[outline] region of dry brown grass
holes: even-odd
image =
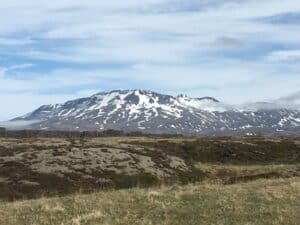
[[[47,198],[9,203],[0,203],[0,224],[11,225],[77,225],[94,225],[98,224],[113,225],[141,225],[145,224],[168,225],[186,225],[217,224],[221,225],[234,224],[243,224],[260,225],[267,224],[298,225],[300,220],[299,210],[300,206],[300,178],[291,178],[287,179],[272,179],[268,180],[262,179],[251,182],[231,185],[225,185],[206,183],[182,186],[176,186],[146,189],[135,189],[99,192],[86,195],[78,194],[60,198]]]

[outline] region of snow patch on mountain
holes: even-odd
[[[185,95],[179,95],[175,97],[145,90],[116,90],[109,92],[101,92],[86,98],[77,99],[61,104],[43,106],[36,110],[24,116],[18,118],[13,121],[26,121],[37,120],[42,122],[32,125],[31,128],[36,129],[83,130],[94,130],[117,129],[127,131],[134,131],[141,130],[148,133],[166,133],[214,135],[218,134],[253,133],[257,130],[263,129],[269,133],[278,130],[290,131],[295,132],[300,126],[300,112],[297,110],[273,107],[273,104],[265,103],[250,104],[239,107],[223,103],[211,97],[197,98],[192,98]]]

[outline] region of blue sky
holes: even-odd
[[[88,96],[97,92],[114,89],[127,89],[142,88],[169,94],[183,93],[192,96],[212,96],[228,103],[238,103],[254,101],[269,101],[279,99],[296,101],[300,96],[300,0],[270,0],[266,1],[244,0],[125,0],[121,1],[87,0],[1,0],[0,10],[0,122],[28,112],[43,104],[58,103],[79,97]]]

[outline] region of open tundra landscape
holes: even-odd
[[[220,225],[235,224],[271,224],[298,225],[300,221],[299,211],[300,207],[300,111],[296,106],[290,107],[273,102],[247,105],[231,105],[223,103],[211,97],[196,98],[180,95],[175,97],[154,92],[138,89],[134,90],[118,90],[98,93],[86,98],[75,99],[61,104],[44,105],[33,111],[4,123],[5,128],[0,129],[0,224],[11,225],[75,225],[108,224],[139,225],[144,224],[181,225],[216,224]]]
[[[34,136],[23,138],[4,137],[0,139],[0,224],[148,224],[299,224],[300,190],[300,138],[266,138],[262,136],[233,138],[201,138],[145,136],[135,137],[124,136],[106,137],[82,137],[54,137],[50,138]]]
[[[300,225],[300,0],[118,0],[0,0],[0,225]]]

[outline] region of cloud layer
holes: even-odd
[[[300,19],[300,0],[287,0],[284,4],[279,0],[262,1],[220,0],[205,1],[187,0],[126,0],[122,1],[76,0],[56,0],[48,1],[22,0],[2,0],[0,7],[0,120],[5,120],[32,110],[42,104],[61,102],[97,91],[114,89],[143,88],[172,94],[183,93],[195,96],[210,95],[230,103],[272,100],[298,92],[300,85],[300,33],[299,29]]]

